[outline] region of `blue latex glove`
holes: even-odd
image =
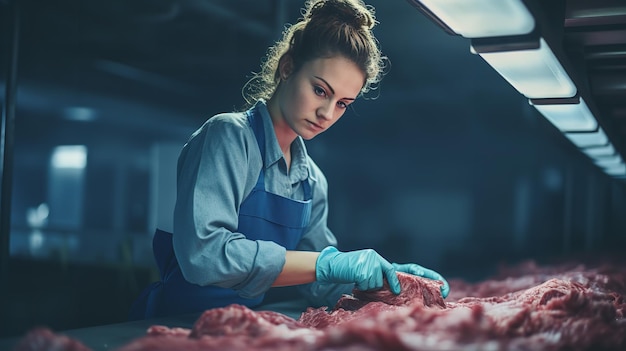
[[[330,246],[322,250],[316,262],[316,280],[323,283],[354,283],[357,289],[362,290],[369,290],[383,288],[383,278],[387,279],[391,291],[396,294],[400,293],[401,287],[393,265],[386,260],[375,251],[371,249],[367,249],[347,252],[340,252],[334,247]]]
[[[448,296],[450,290],[448,282],[438,273],[432,270],[428,269],[416,264],[400,264],[394,263],[392,264],[396,271],[402,272],[434,280],[438,280],[443,282],[443,286],[441,286],[441,292],[444,299]]]

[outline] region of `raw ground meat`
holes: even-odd
[[[404,273],[398,271],[397,275],[401,284],[402,289],[401,293],[397,295],[391,292],[386,281],[383,289],[379,290],[361,291],[354,288],[353,295],[356,299],[369,302],[374,301],[379,301],[390,305],[399,306],[403,306],[420,304],[428,307],[433,306],[437,306],[442,308],[446,308],[440,289],[443,283],[439,281],[427,279]]]
[[[337,325],[355,319],[364,319],[384,311],[393,311],[403,306],[421,306],[441,309],[446,307],[440,291],[441,282],[427,279],[404,273],[397,272],[402,288],[401,293],[397,295],[391,292],[386,281],[383,289],[367,291],[353,290],[353,295],[343,296],[337,303],[332,311],[328,312],[326,307],[314,309],[310,308],[300,317],[299,322],[308,327],[319,329]]]
[[[282,314],[270,311],[264,311],[256,312],[240,305],[232,305],[228,307],[213,309],[205,311],[198,319],[193,327],[189,337],[194,338],[199,338],[202,336],[227,336],[246,335],[254,337],[262,335],[269,332],[279,326],[288,329],[298,329],[306,327],[291,318]]]
[[[48,328],[43,327],[39,327],[31,330],[21,339],[15,347],[15,350],[24,351],[92,351],[79,341],[61,334],[56,334]]]
[[[170,328],[166,326],[160,325],[154,325],[149,327],[147,331],[147,335],[152,336],[177,336],[188,337],[192,330],[185,328]]]
[[[476,283],[470,283],[460,280],[449,280],[452,294],[444,301],[439,293],[440,283],[399,273],[403,292],[396,296],[386,289],[374,292],[353,291],[353,295],[343,297],[332,310],[310,308],[297,320],[275,312],[264,311],[258,312],[239,305],[208,310],[198,319],[192,329],[152,326],[146,334],[121,347],[117,351],[199,350],[358,351],[383,350],[417,351],[482,350],[514,351],[531,350],[613,351],[626,350],[626,263],[591,266],[579,264],[540,266],[530,261],[503,270],[493,278]],[[79,342],[43,329],[36,329],[24,337],[15,351],[69,350],[83,351],[88,350]]]

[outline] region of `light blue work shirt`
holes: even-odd
[[[320,251],[327,246],[337,244],[336,238],[327,226],[328,206],[328,186],[325,176],[307,153],[304,141],[298,136],[291,145],[291,168],[287,171],[286,162],[278,143],[265,101],[260,100],[256,106],[262,118],[265,132],[265,163],[263,164],[255,136],[245,113],[223,113],[208,119],[191,137],[182,150],[178,161],[177,198],[174,214],[173,248],[186,281],[203,286],[212,285],[235,289],[241,297],[253,298],[267,291],[281,272],[285,262],[286,249],[272,241],[250,240],[237,231],[239,207],[252,190],[263,166],[265,170],[265,187],[269,192],[296,200],[304,200],[303,180],[308,179],[312,193],[312,209],[310,221],[296,250],[307,251]],[[341,285],[314,283],[300,286],[299,291],[314,305],[332,305],[342,294],[351,292],[352,284]]]

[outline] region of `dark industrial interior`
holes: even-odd
[[[304,1],[178,0],[95,1],[75,0],[0,0],[0,106],[3,111],[0,338],[16,337],[39,325],[66,330],[126,321],[129,306],[144,286],[158,277],[150,248],[155,228],[171,226],[177,155],[191,133],[213,114],[242,109],[241,88],[258,68],[268,47],[279,38],[285,24],[296,21]],[[479,56],[470,52],[470,39],[449,33],[408,0],[372,0],[379,23],[375,32],[391,64],[378,90],[357,101],[335,127],[306,144],[309,152],[327,176],[331,193],[329,223],[342,249],[375,248],[384,256],[397,262],[416,262],[435,269],[446,276],[474,280],[491,275],[498,266],[531,259],[539,262],[619,255],[626,247],[626,177],[608,175],[573,144]],[[560,0],[556,1],[525,1],[535,14],[540,15],[569,72],[619,154],[626,156],[626,6],[621,0]],[[76,172],[64,173],[55,168],[52,159],[66,147],[81,151],[87,162]]]

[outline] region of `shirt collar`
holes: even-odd
[[[267,169],[285,156],[280,148],[269,112],[265,101],[260,99],[256,104],[254,108],[262,118],[263,122],[265,137],[265,147],[264,168]],[[307,159],[308,154],[303,139],[298,135],[291,145],[292,159],[290,173],[292,177],[296,177],[301,180],[307,178],[309,174],[309,169]]]

